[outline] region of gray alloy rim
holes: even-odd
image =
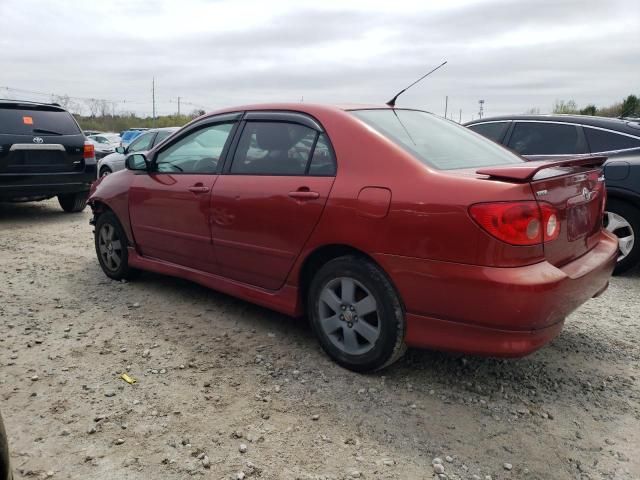
[[[123,254],[121,241],[117,238],[114,226],[106,222],[101,228],[99,232],[98,241],[99,251],[103,261],[103,264],[111,271],[116,271],[120,266]]]
[[[334,346],[346,353],[352,355],[361,355],[371,350],[375,345],[380,335],[380,321],[376,299],[368,289],[355,279],[348,277],[338,277],[328,282],[322,290],[318,306],[321,327]]]
[[[605,211],[604,224],[606,229],[618,237],[619,247],[619,255],[617,261],[619,262],[626,258],[633,249],[635,241],[635,235],[632,226],[624,217],[612,212]]]

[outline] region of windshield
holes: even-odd
[[[480,167],[507,164],[522,163],[523,159],[491,141],[459,125],[426,112],[414,110],[390,109],[352,110],[353,115],[360,119],[410,153],[424,164],[443,170]]]

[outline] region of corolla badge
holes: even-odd
[[[33,143],[40,144],[44,143],[44,142],[43,138],[39,137],[33,137]]]
[[[593,197],[595,193],[594,191],[589,191],[585,186],[582,190],[582,195],[585,199],[587,201],[591,200]]]

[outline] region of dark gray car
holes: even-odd
[[[619,238],[620,253],[615,273],[621,273],[640,263],[640,123],[636,120],[573,115],[514,115],[480,119],[466,124],[468,128],[513,150],[530,160],[551,159],[580,155],[604,155],[608,157],[604,170],[608,196],[605,218],[605,227]]]

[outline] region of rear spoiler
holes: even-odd
[[[512,181],[517,182],[527,182],[532,180],[539,171],[546,169],[560,167],[601,167],[608,157],[604,156],[591,156],[589,157],[581,157],[552,161],[531,161],[520,164],[499,166],[483,168],[476,171],[476,173],[488,176],[492,178]]]

